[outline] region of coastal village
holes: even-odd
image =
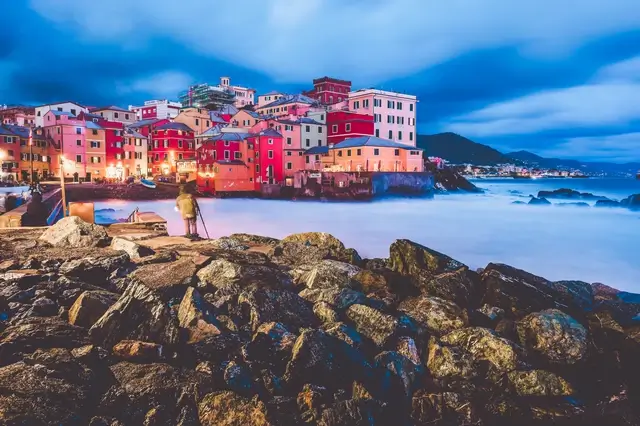
[[[121,182],[137,178],[148,178],[168,182],[195,182],[201,193],[215,195],[219,193],[249,193],[303,185],[310,180],[319,184],[324,181],[337,186],[345,186],[369,172],[402,173],[424,173],[423,151],[416,147],[416,118],[418,101],[416,96],[374,89],[353,89],[350,81],[324,77],[313,80],[313,88],[303,93],[289,94],[273,92],[258,95],[254,89],[231,84],[230,77],[222,77],[217,85],[201,84],[190,87],[179,95],[179,103],[168,100],[150,100],[141,105],[130,105],[127,109],[113,105],[93,107],[70,101],[34,106],[17,106],[0,109],[0,159],[3,179],[18,181],[44,180],[53,178],[76,182]],[[322,179],[323,173],[333,173],[331,179]]]

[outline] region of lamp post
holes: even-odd
[[[67,215],[66,192],[65,187],[64,169],[65,159],[63,155],[60,155],[60,171],[61,191],[62,201],[63,213],[63,217],[66,217]]]
[[[30,177],[29,182],[33,182],[33,154],[33,129],[30,128],[29,139],[29,143],[30,163]]]

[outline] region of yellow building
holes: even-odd
[[[212,127],[212,122],[209,111],[204,108],[189,107],[187,108],[183,108],[173,121],[178,123],[182,123],[186,125],[194,131],[196,135],[203,133],[207,130]]]

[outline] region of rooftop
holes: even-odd
[[[200,138],[204,137],[207,138],[218,135],[218,134],[222,133],[222,127],[227,127],[225,126],[219,125],[215,125],[202,133],[196,136],[196,137]]]
[[[140,128],[148,125],[152,125],[157,123],[163,121],[163,119],[147,119],[145,120],[141,120],[128,125],[128,127],[133,128]]]
[[[85,124],[87,129],[98,130],[102,130],[103,128],[96,123],[91,121],[87,121]]]
[[[303,103],[311,105],[315,105],[319,102],[314,99],[309,97],[301,94],[297,94],[293,95],[287,95],[283,96],[275,101],[268,104],[260,108],[270,108],[283,105],[294,103]]]
[[[220,113],[216,111],[210,111],[210,113],[209,113],[211,121],[215,123],[227,123],[220,115]]]
[[[125,131],[128,136],[131,136],[137,138],[145,139],[145,136],[141,134],[133,128],[127,127],[126,126]]]
[[[313,84],[315,85],[315,84],[327,81],[328,82],[333,82],[347,85],[351,86],[351,81],[343,80],[330,77],[326,76],[325,76],[313,80]]]
[[[264,130],[263,130],[256,134],[256,135],[263,136],[282,137],[282,134],[275,130],[271,128],[269,128]]]
[[[49,111],[51,112],[57,117],[61,116],[65,116],[73,118],[77,117],[75,115],[69,112],[53,110]]]
[[[327,146],[315,146],[305,151],[305,154],[309,155],[318,154],[327,154],[329,149]]]
[[[251,136],[251,134],[249,133],[233,132],[224,132],[217,135],[213,135],[210,140],[217,141],[221,140],[224,141],[241,141]]]
[[[350,148],[367,146],[368,147],[384,147],[400,149],[417,150],[422,150],[422,149],[395,142],[390,140],[379,138],[372,136],[362,136],[360,137],[350,138],[343,141],[335,145],[334,144],[334,149]]]
[[[354,91],[349,92],[349,96],[350,98],[354,96],[369,94],[375,94],[384,96],[397,97],[404,98],[408,100],[417,100],[417,96],[398,92],[387,91],[373,88],[367,89],[361,89]]]
[[[194,131],[190,127],[183,123],[171,122],[169,122],[157,127],[156,130],[179,130],[188,132],[192,132]]]
[[[122,112],[129,113],[130,111],[117,106],[111,105],[109,106],[90,108],[90,112],[108,110]]]

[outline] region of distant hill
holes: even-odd
[[[620,164],[604,162],[587,162],[576,160],[552,158],[545,158],[528,151],[518,151],[505,154],[489,146],[478,143],[455,133],[442,133],[433,135],[417,135],[417,147],[424,149],[427,156],[440,157],[454,164],[467,164],[491,166],[499,164],[512,163],[534,168],[555,169],[576,169],[588,174],[607,174],[611,175],[634,174],[640,169],[640,163],[634,163]]]
[[[513,160],[502,153],[488,146],[474,142],[460,135],[453,133],[443,133],[432,135],[418,135],[416,143],[418,147],[424,149],[427,155],[445,159],[451,163],[458,164],[464,164],[485,165],[490,166],[498,164],[514,162]]]

